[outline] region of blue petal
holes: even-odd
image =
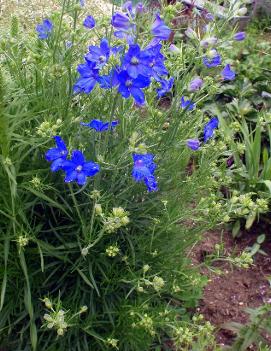
[[[118,90],[121,95],[125,98],[129,98],[130,94],[130,92],[128,88],[127,88],[125,84],[120,84]]]
[[[80,185],[84,185],[86,183],[87,177],[86,179],[86,174],[82,171],[80,172],[78,172],[77,175],[77,183]]]
[[[145,96],[143,92],[143,91],[138,88],[132,87],[131,90],[131,94],[134,98],[137,103],[140,104],[144,104],[145,102]]]
[[[77,176],[77,172],[74,170],[66,173],[66,177],[65,177],[64,181],[68,183],[73,181],[76,180]]]
[[[72,162],[73,162],[77,165],[83,165],[85,161],[85,158],[83,154],[80,150],[74,150],[72,154],[72,158],[71,156]]]
[[[55,159],[52,163],[51,166],[51,170],[54,172],[59,170],[62,169],[63,163],[66,161],[62,158],[57,158],[59,159]]]
[[[83,166],[83,172],[88,176],[93,176],[100,171],[100,167],[97,163],[90,161],[89,162],[85,162]]]

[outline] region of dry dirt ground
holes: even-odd
[[[31,27],[31,23],[35,23],[42,18],[50,15],[54,11],[60,9],[61,0],[0,0],[0,25],[5,25],[6,23],[10,23],[10,19],[12,15],[16,15],[19,18],[21,23],[25,24],[24,28]],[[105,0],[85,0],[84,12],[93,15],[94,17],[98,17],[102,15],[110,15],[112,12],[112,6],[109,1]]]
[[[246,269],[238,268],[226,261],[213,260],[210,266],[202,265],[202,274],[207,275],[210,281],[205,288],[203,297],[198,310],[209,321],[214,325],[218,327],[217,340],[219,344],[226,345],[230,345],[235,337],[233,333],[223,327],[225,323],[232,322],[238,322],[244,324],[248,322],[248,314],[243,310],[248,307],[258,307],[266,303],[271,303],[271,290],[269,281],[271,276],[271,235],[269,227],[255,226],[252,231],[243,233],[239,239],[234,240],[230,232],[224,232],[222,237],[221,230],[206,233],[202,242],[195,246],[191,254],[192,260],[195,265],[202,264],[208,256],[212,255],[216,250],[215,245],[223,243],[224,248],[223,256],[233,255],[236,256],[247,247],[251,247],[256,241],[259,234],[266,233],[266,239],[260,248],[267,254],[265,255],[258,253],[254,256],[254,263],[250,268]],[[271,346],[271,336],[267,338]],[[220,271],[220,274],[215,273],[214,271]]]

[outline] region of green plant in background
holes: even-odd
[[[249,346],[253,345],[253,344],[258,346],[260,350],[269,350],[267,341],[265,337],[266,335],[270,335],[271,329],[271,311],[270,304],[267,303],[255,309],[246,309],[246,311],[250,317],[250,321],[247,325],[243,325],[238,323],[227,323],[224,327],[235,332],[237,335],[236,339],[233,345],[226,350],[239,351],[243,351],[247,350]]]

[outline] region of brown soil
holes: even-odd
[[[249,319],[247,313],[243,310],[248,307],[258,307],[265,303],[271,303],[271,291],[268,279],[271,275],[271,235],[266,235],[266,239],[261,248],[267,255],[265,256],[259,253],[254,256],[254,262],[253,266],[247,269],[236,268],[228,262],[214,260],[209,267],[204,264],[202,266],[202,274],[207,275],[210,281],[205,288],[203,297],[198,310],[204,317],[214,325],[218,327],[217,340],[220,345],[230,345],[236,335],[222,326],[226,323],[231,322],[247,323]],[[240,239],[233,240],[231,233],[220,230],[213,232],[207,232],[201,242],[192,250],[191,255],[193,264],[197,265],[203,263],[209,256],[215,252],[215,245],[223,243],[224,248],[223,257],[230,255],[235,257],[247,247],[252,245],[256,242],[257,236],[263,233],[268,233],[263,228],[255,227],[250,233],[244,232]],[[266,338],[271,343],[271,336]],[[220,274],[214,271],[220,271]]]

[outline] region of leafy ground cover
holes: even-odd
[[[270,258],[263,255],[262,249],[269,256],[269,239],[257,231],[251,237],[242,228],[250,228],[269,209],[269,100],[270,88],[266,81],[269,74],[270,53],[268,45],[257,41],[259,29],[236,33],[229,25],[235,16],[244,12],[246,2],[230,4],[225,19],[217,19],[207,10],[200,13],[194,9],[186,9],[181,4],[153,6],[149,10],[144,5],[127,3],[124,7],[97,17],[85,1],[66,1],[61,4],[53,4],[31,17],[29,13],[13,16],[1,39],[0,142],[1,152],[0,237],[1,281],[0,314],[0,345],[7,350],[128,350],[220,350],[229,340],[223,331],[216,337],[216,327],[234,329],[238,336],[232,347],[243,351],[270,329],[267,307],[259,304],[269,303],[268,279]],[[236,236],[243,234],[235,249],[235,241],[209,230],[226,223]],[[245,327],[232,323],[249,321],[242,309],[246,306],[260,309],[251,311],[251,324]],[[269,339],[264,336],[259,350],[267,350]],[[260,50],[263,61],[255,60]],[[198,243],[203,234],[206,241]],[[187,20],[180,23],[183,14]]]

